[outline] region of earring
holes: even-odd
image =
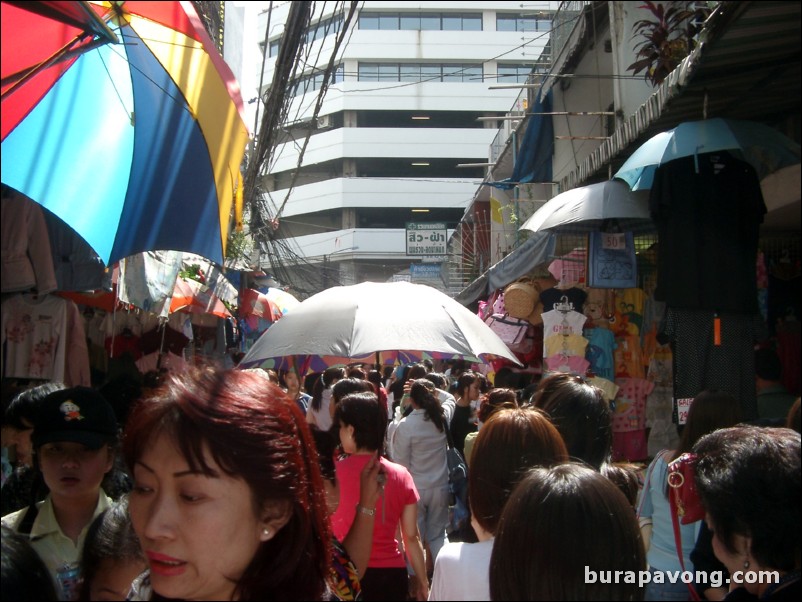
[[[748,559],[744,561],[744,563],[743,567],[745,570],[749,569],[750,565],[750,563]]]
[[[263,530],[262,532],[265,537],[268,537],[270,534],[270,532],[268,528],[263,528]]]

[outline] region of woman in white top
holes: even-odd
[[[306,417],[306,421],[310,424],[321,430],[328,431],[332,424],[332,415],[329,407],[331,400],[331,386],[338,381],[346,377],[346,373],[344,367],[332,367],[325,370],[320,377],[315,382],[312,399],[307,410]]]
[[[471,523],[479,539],[477,543],[450,543],[443,546],[436,561],[429,600],[490,600],[489,581],[489,568],[494,538],[504,505],[511,491],[528,469],[537,466],[549,467],[567,461],[568,454],[560,434],[542,411],[532,408],[500,409],[490,417],[479,432],[474,448],[469,476],[469,496],[472,516]]]
[[[420,496],[418,503],[418,528],[424,541],[428,543],[433,562],[443,546],[448,522],[449,500],[446,429],[447,425],[440,403],[436,397],[434,384],[426,378],[413,380],[409,393],[412,412],[401,420],[393,436],[393,460],[408,468]]]

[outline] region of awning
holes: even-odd
[[[467,305],[484,296],[489,296],[492,292],[529,273],[537,266],[553,259],[556,245],[556,237],[553,233],[545,232],[537,232],[532,235],[522,244],[516,248],[504,258],[492,266],[483,274],[457,295],[456,300],[462,304]]]

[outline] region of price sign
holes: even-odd
[[[603,249],[618,250],[622,250],[627,247],[626,240],[626,233],[601,233],[602,242],[601,247]]]
[[[681,398],[676,400],[677,410],[678,424],[682,425],[686,424],[689,410],[693,401],[693,398]]]

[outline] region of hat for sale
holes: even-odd
[[[96,390],[88,387],[74,387],[53,392],[44,399],[32,435],[33,446],[37,448],[44,444],[54,442],[74,442],[83,444],[92,449],[98,449],[105,443],[112,443],[117,437],[118,427],[113,408],[105,398]]]

